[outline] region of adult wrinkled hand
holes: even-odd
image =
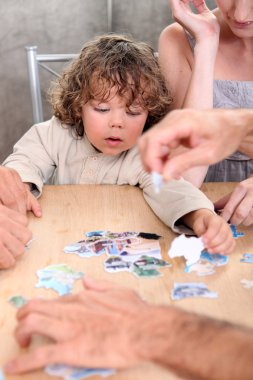
[[[253,222],[253,178],[251,177],[239,183],[235,190],[224,197],[215,202],[215,208],[218,210],[222,210],[220,215],[227,221],[229,221],[231,224],[238,225],[250,226]]]
[[[236,151],[241,142],[245,137],[246,131],[246,127],[244,127],[243,118],[244,111],[216,109],[217,110],[201,110],[185,109],[172,111],[167,115],[156,125],[142,135],[139,141],[139,146],[142,162],[145,168],[148,172],[155,171],[162,174],[165,180],[173,178],[178,179],[185,171],[196,166],[209,165],[223,159]],[[175,156],[171,157],[170,152],[181,145],[190,149]]]
[[[24,251],[25,245],[32,237],[31,231],[27,228],[28,221],[25,215],[22,214],[13,210],[9,209],[2,205],[0,205],[0,269],[6,269],[10,267],[14,266],[17,259]]]
[[[16,338],[21,347],[27,347],[30,343],[33,335],[37,334],[51,339],[53,343],[45,345],[25,354],[10,362],[5,367],[5,371],[9,373],[20,373],[33,370],[51,364],[62,364],[87,367],[121,368],[133,366],[143,360],[138,351],[142,323],[142,318],[146,316],[144,320],[149,321],[150,317],[146,315],[152,307],[147,305],[134,291],[104,282],[95,283],[90,280],[84,279],[85,290],[77,295],[64,297],[49,301],[45,300],[32,300],[17,312],[18,325],[15,332]]]
[[[11,209],[19,212],[22,214],[26,214],[27,211],[32,211],[35,216],[40,217],[41,215],[41,209],[39,204],[36,198],[31,194],[29,185],[23,183],[17,171],[6,167],[0,166],[0,203]]]

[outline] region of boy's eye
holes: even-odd
[[[131,109],[127,109],[127,114],[134,116],[137,116],[142,114],[143,110],[142,110],[139,108],[129,108]]]
[[[103,113],[109,110],[108,108],[102,108],[94,107],[94,109],[95,111]]]
[[[133,111],[129,110],[128,109],[127,114],[134,116],[137,116],[141,114],[141,112]]]

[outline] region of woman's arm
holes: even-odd
[[[179,0],[171,0],[170,4],[173,16],[177,23],[170,26],[163,30],[160,37],[159,44],[159,62],[164,75],[169,86],[175,98],[175,102],[172,108],[212,108],[213,100],[213,85],[214,69],[219,40],[219,24],[215,16],[206,6],[204,2],[199,5],[194,4],[198,12],[197,14],[193,13],[188,2],[184,2]],[[186,36],[187,30],[196,42],[193,53]]]
[[[186,108],[207,109],[213,107],[213,86],[214,70],[219,38],[219,25],[216,18],[203,1],[200,5],[195,4],[198,13],[194,14],[191,9],[188,2],[184,2],[177,0],[170,0],[171,7],[174,19],[178,22],[165,29],[160,36],[159,47],[159,57],[161,68],[168,84],[174,97],[173,109],[178,108]],[[198,187],[203,183],[208,167],[197,167],[184,173],[184,178],[191,182]],[[196,41],[193,53],[186,36],[186,29]],[[181,148],[173,154],[175,155],[182,152]]]
[[[190,81],[192,73],[193,56],[188,42],[182,28],[178,23],[174,23],[163,30],[159,39],[158,54],[159,64],[166,81],[166,83],[173,96],[173,102],[171,105],[171,109],[176,109],[183,108],[184,101]]]

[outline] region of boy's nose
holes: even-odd
[[[251,0],[238,0],[236,3],[234,11],[234,18],[237,22],[241,22],[242,23],[246,21],[252,21],[253,17],[253,1]]]
[[[110,127],[113,128],[124,128],[124,117],[122,113],[115,113],[111,115],[110,121],[109,124],[110,122]]]

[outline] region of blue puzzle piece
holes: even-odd
[[[82,272],[77,272],[73,270],[65,264],[55,264],[57,265],[52,265],[44,268],[37,271],[37,276],[39,277],[39,281],[36,285],[37,288],[45,287],[47,289],[52,289],[59,293],[60,296],[72,293],[72,288],[74,281],[80,279],[85,274]]]
[[[230,225],[231,230],[234,238],[238,238],[244,236],[246,235],[242,232],[237,232],[236,227],[235,225]]]
[[[68,366],[59,364],[60,365],[49,365],[45,368],[45,372],[50,375],[53,376],[61,376],[66,380],[79,380],[92,376],[99,375],[105,377],[115,373],[115,370],[113,369],[81,368]]]
[[[207,261],[216,265],[216,266],[220,266],[225,265],[227,264],[229,259],[228,256],[223,255],[219,254],[211,254],[207,251],[203,251],[201,254],[200,259],[203,260]]]
[[[241,256],[243,257],[239,260],[242,262],[247,263],[252,263],[253,265],[253,254],[247,253],[245,253]]]

